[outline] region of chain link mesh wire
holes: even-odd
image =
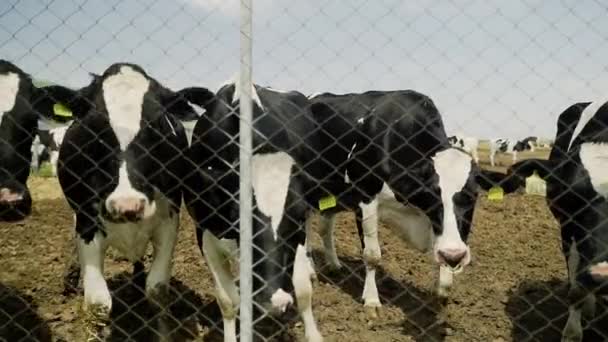
[[[253,288],[252,315],[253,326],[241,321],[238,337],[249,327],[255,340],[280,341],[306,340],[306,314],[291,307],[281,314],[272,313],[271,302],[303,306],[307,299],[293,293],[290,279],[283,284],[292,297],[268,298],[284,275],[292,273],[304,232],[312,275],[312,313],[321,334],[329,341],[345,338],[355,341],[556,341],[564,335],[575,341],[584,327],[584,340],[607,340],[602,289],[593,278],[604,273],[606,222],[604,150],[587,142],[605,141],[604,87],[607,27],[603,20],[608,6],[596,1],[550,3],[528,0],[505,3],[493,1],[309,1],[294,3],[266,0],[253,1],[253,32],[239,31],[239,2],[210,0],[62,1],[7,0],[0,4],[0,55],[32,77],[31,91],[18,91],[5,75],[0,81],[0,235],[0,341],[149,340],[167,334],[174,340],[222,340],[230,323],[224,318],[240,304],[224,300],[227,288],[219,289],[212,259],[235,278],[252,276]],[[110,193],[118,178],[110,165],[117,159],[114,127],[81,127],[88,140],[62,149],[75,151],[60,157],[59,163],[88,167],[64,171],[75,183],[58,184],[48,166],[30,169],[32,149],[40,164],[44,160],[42,147],[53,146],[54,132],[44,125],[73,126],[82,106],[102,112],[100,87],[84,103],[82,91],[73,99],[50,85],[64,86],[74,91],[105,77],[105,69],[118,62],[134,62],[172,94],[168,101],[161,92],[149,95],[163,113],[197,112],[196,120],[205,122],[189,142],[196,150],[171,141],[172,124],[146,123],[158,139],[152,144],[136,142],[134,163],[150,159],[154,166],[132,176],[177,181],[192,198],[181,207],[178,238],[172,258],[171,280],[160,296],[145,287],[158,252],[149,247],[141,260],[130,260],[110,247],[106,255],[104,276],[112,296],[112,313],[102,319],[81,308],[85,300],[72,211],[63,193]],[[494,201],[483,191],[465,191],[465,201],[477,197],[473,216],[462,216],[473,225],[468,242],[473,262],[456,275],[447,299],[437,295],[440,267],[433,259],[430,224],[412,237],[429,252],[416,251],[403,242],[404,217],[380,222],[377,229],[370,223],[388,209],[410,215],[414,209],[380,201],[380,210],[365,218],[368,207],[348,202],[364,179],[407,183],[414,193],[396,193],[405,197],[428,192],[427,216],[439,215],[444,205],[436,176],[409,177],[411,170],[425,169],[438,144],[446,143],[449,136],[465,138],[459,148],[477,150],[480,168],[508,174],[522,183],[534,171],[547,180],[547,196],[532,196],[521,190]],[[241,166],[238,121],[249,94],[253,101],[253,149],[259,156],[282,150],[294,158],[293,183],[285,197],[283,222],[277,233],[254,183],[237,171]],[[386,96],[379,103],[358,95],[339,102],[321,93],[358,93],[382,89],[413,90],[419,93]],[[251,215],[253,244],[244,243],[237,249],[221,238],[239,238],[238,226]],[[212,105],[177,92],[190,87],[204,87],[216,93]],[[408,163],[374,154],[388,146],[420,156]],[[241,210],[239,180],[253,189],[254,210]],[[280,160],[263,167],[272,177],[272,197],[280,193]],[[535,151],[519,151],[517,165],[509,153],[528,136],[538,137]],[[363,297],[372,298],[370,278],[376,279],[381,307],[365,305]],[[240,62],[251,64],[255,89],[238,72]],[[249,250],[253,258],[250,270],[237,266],[238,254]],[[248,36],[253,49],[252,62],[239,53]],[[217,240],[216,249],[201,252],[200,242]],[[440,116],[411,116],[437,106]],[[16,91],[20,111],[5,106]],[[497,165],[490,165],[491,149],[497,149]],[[109,150],[98,159],[90,147]],[[88,176],[96,172],[102,181],[92,185]],[[378,161],[370,166],[361,161],[370,155]],[[407,135],[398,128],[409,117]],[[182,123],[192,133],[193,117]],[[240,82],[220,83],[235,74]],[[157,151],[169,144],[170,157]],[[580,311],[584,317],[580,328],[575,319]],[[343,210],[336,216],[329,214],[334,206]],[[597,293],[597,309],[591,310],[593,297]],[[507,138],[511,141],[500,145],[495,138]],[[495,186],[496,180],[490,176],[484,182]],[[204,235],[197,225],[216,235]],[[182,168],[170,166],[183,159]],[[89,203],[99,206],[100,196]],[[385,163],[392,165],[389,177]]]

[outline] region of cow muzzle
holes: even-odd
[[[589,273],[590,273],[593,280],[597,282],[601,282],[608,281],[608,262],[604,261],[593,265],[589,268]]]
[[[465,246],[461,248],[449,248],[437,249],[435,252],[435,259],[441,266],[445,266],[454,273],[460,273],[465,266],[469,264],[471,259],[470,254],[469,248]]]
[[[138,222],[149,216],[150,208],[149,201],[145,198],[137,196],[131,197],[116,197],[108,199],[106,202],[107,215],[110,220],[117,222]]]
[[[5,187],[1,187],[0,190],[0,221],[19,221],[29,215],[31,211],[31,199],[27,191],[28,190],[17,190]]]

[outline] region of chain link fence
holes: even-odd
[[[89,1],[9,0],[0,3],[0,326],[0,341],[259,341],[556,341],[607,340],[605,306],[601,299],[608,274],[606,218],[606,113],[604,96],[608,26],[603,22],[608,6],[600,2],[488,1],[309,1],[292,3],[270,0]]]

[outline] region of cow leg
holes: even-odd
[[[582,299],[571,299],[568,311],[569,312],[568,319],[562,333],[562,342],[580,342],[583,338],[583,334],[582,317],[593,317],[595,312],[595,307],[596,299],[594,294],[590,293],[586,293]],[[586,291],[579,288],[573,291]]]
[[[381,259],[381,252],[378,240],[378,206],[377,199],[374,200],[368,204],[360,203],[360,209],[356,210],[358,231],[363,245],[363,257],[366,268],[366,272],[364,288],[362,296],[368,315],[372,318],[378,317],[378,311],[381,306],[375,277],[376,269]]]
[[[583,290],[578,284],[576,280],[580,264],[580,256],[577,249],[576,242],[572,241],[567,251],[565,248],[569,280],[569,287],[568,298],[570,303],[568,309],[569,313],[567,322],[562,332],[562,342],[578,342],[582,341],[583,335],[583,329],[581,320],[583,308],[586,306],[589,311],[589,304],[595,304],[595,298],[591,299],[589,297],[594,295]],[[584,304],[588,302],[588,306]]]
[[[451,289],[453,282],[453,274],[448,267],[444,266],[439,266],[439,279],[438,284],[437,293],[440,298],[447,298],[449,294],[449,290]]]
[[[203,240],[202,251],[209,268],[212,274],[216,287],[216,299],[221,310],[223,319],[224,339],[225,342],[236,342],[236,319],[240,299],[237,287],[236,287],[233,276],[230,271],[230,256],[222,246],[221,241],[206,229],[203,233]]]
[[[87,324],[87,329],[92,328],[95,338],[99,339],[99,334],[103,335],[102,331],[109,321],[109,316],[112,306],[112,299],[106,282],[103,276],[104,258],[106,248],[104,242],[104,238],[100,232],[95,234],[94,239],[87,243],[82,239],[78,237],[78,247],[80,264],[83,272],[84,302],[84,309],[86,314]]]
[[[495,151],[490,151],[490,162],[492,167],[496,166],[495,165],[495,155],[496,155]]]
[[[517,162],[517,151],[513,151],[512,156],[512,162],[515,163]]]
[[[313,214],[310,212],[306,219],[305,225],[306,233],[306,238],[305,242],[306,248],[306,253],[312,273],[311,278],[316,282],[318,279],[315,270],[316,267],[313,255],[313,250],[311,242],[311,238],[313,233],[312,220]]]
[[[324,253],[326,262],[332,270],[339,270],[342,266],[340,262],[336,252],[335,241],[333,231],[335,223],[336,214],[329,214],[325,215],[320,215],[320,233],[322,238],[324,249]]]
[[[59,151],[56,151],[54,150],[50,152],[50,161],[52,170],[52,174],[55,178],[57,175],[57,165],[59,153]]]
[[[477,148],[473,148],[475,149],[472,149],[472,155],[474,160],[476,164],[479,164],[479,160]]]
[[[174,250],[177,239],[177,233],[179,222],[177,213],[174,213],[172,217],[158,227],[152,239],[153,245],[153,258],[149,272],[145,284],[147,297],[161,308],[161,314],[158,319],[159,324],[158,329],[160,333],[161,342],[169,338],[169,330],[166,325],[166,320],[169,314],[168,310],[169,298],[169,283],[171,275],[172,263]],[[138,266],[134,265],[135,272],[140,271]]]
[[[297,301],[297,305],[298,311],[303,321],[306,338],[307,342],[320,342],[324,340],[318,329],[312,310],[312,293],[311,270],[308,263],[308,259],[306,256],[305,246],[298,245],[296,252],[294,264],[294,268],[292,280]]]
[[[66,296],[77,292],[78,290],[81,274],[81,269],[78,257],[79,251],[79,238],[78,234],[75,234],[71,241],[72,247],[68,256],[65,268],[63,277],[64,283],[64,287],[63,294]],[[76,215],[74,215],[73,219],[75,230],[76,228]]]

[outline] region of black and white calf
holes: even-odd
[[[556,139],[548,160],[531,159],[523,161],[512,166],[512,172],[528,177],[535,169],[547,182],[547,203],[552,213],[561,225],[562,251],[566,259],[569,277],[569,316],[562,335],[562,341],[581,341],[583,337],[581,319],[583,314],[587,314],[591,320],[595,311],[595,296],[606,294],[605,284],[608,279],[608,171],[608,103],[604,101],[589,103],[577,103],[568,108],[559,116]]]
[[[38,130],[38,134],[34,140],[32,147],[32,169],[39,170],[43,162],[49,162],[51,165],[51,171],[53,176],[56,176],[57,172],[57,164],[59,153],[59,147],[60,147],[66,132],[71,122],[66,125],[63,125],[45,130],[41,129]]]
[[[40,117],[47,116],[52,112],[53,103],[64,101],[69,93],[67,88],[56,86],[41,88],[34,87],[31,76],[26,73],[10,62],[0,59],[0,221],[16,221],[24,218],[31,213],[32,200],[26,183],[29,175],[32,156],[32,142],[37,133],[37,122]]]
[[[303,320],[307,341],[323,341],[312,313],[312,269],[306,256],[304,225],[309,208],[306,197],[308,191],[317,185],[312,179],[315,170],[324,173],[315,163],[315,159],[322,148],[321,141],[315,138],[316,127],[311,116],[308,98],[297,92],[282,92],[255,85],[253,91],[254,127],[252,169],[252,183],[254,199],[253,223],[254,245],[254,290],[257,302],[262,303],[270,313],[280,314],[297,299],[297,308]],[[238,195],[239,181],[238,169],[239,155],[238,139],[239,127],[238,107],[239,91],[236,82],[230,82],[220,88],[216,96],[192,96],[206,111],[195,127],[189,158],[193,164],[190,168],[193,172],[186,178],[185,203],[196,224],[198,242],[215,282],[217,299],[223,318],[225,341],[236,341],[236,319],[239,302],[238,290],[229,266],[230,260],[238,259],[239,209]]]
[[[456,136],[452,136],[447,139],[452,145],[461,149],[471,154],[475,163],[479,163],[478,153],[478,149],[479,141],[476,137]]]
[[[338,206],[321,212],[321,229],[327,260],[333,267],[341,267],[335,251],[332,233],[336,212],[354,209],[366,267],[366,277],[362,297],[370,314],[375,315],[377,308],[381,306],[375,279],[375,269],[381,258],[378,236],[378,222],[383,221],[402,238],[421,251],[432,251],[433,258],[440,265],[438,293],[445,296],[452,283],[452,275],[463,269],[471,260],[471,253],[467,244],[479,188],[488,189],[494,185],[501,184],[506,192],[514,191],[518,182],[498,173],[482,171],[467,153],[449,143],[440,114],[430,98],[414,91],[371,91],[366,93],[341,95],[323,94],[312,99],[314,104],[322,103],[334,111],[333,115],[316,118],[325,134],[321,140],[326,147],[319,158],[331,165],[334,172],[328,173],[325,182],[326,188],[347,189],[343,192],[334,193]]]
[[[508,139],[498,138],[490,141],[490,162],[492,166],[495,166],[495,156],[499,153],[508,153],[512,155],[512,160],[514,164],[517,160],[517,153],[532,149],[530,144],[526,142]]]
[[[67,104],[76,119],[67,131],[59,152],[58,179],[69,204],[74,212],[80,268],[82,272],[84,291],[84,309],[97,321],[107,320],[112,304],[110,293],[103,275],[104,253],[110,245],[134,263],[143,257],[150,241],[154,249],[153,259],[146,280],[146,293],[150,298],[163,304],[172,268],[172,259],[179,223],[179,210],[182,198],[182,182],[185,167],[184,156],[188,143],[183,127],[174,114],[188,108],[181,97],[181,93],[175,93],[165,88],[138,66],[124,63],[111,65],[101,76],[95,76],[89,85],[75,92]]]
[[[525,149],[529,149],[533,153],[538,145],[538,137],[534,136],[529,136],[520,141],[523,145]]]

